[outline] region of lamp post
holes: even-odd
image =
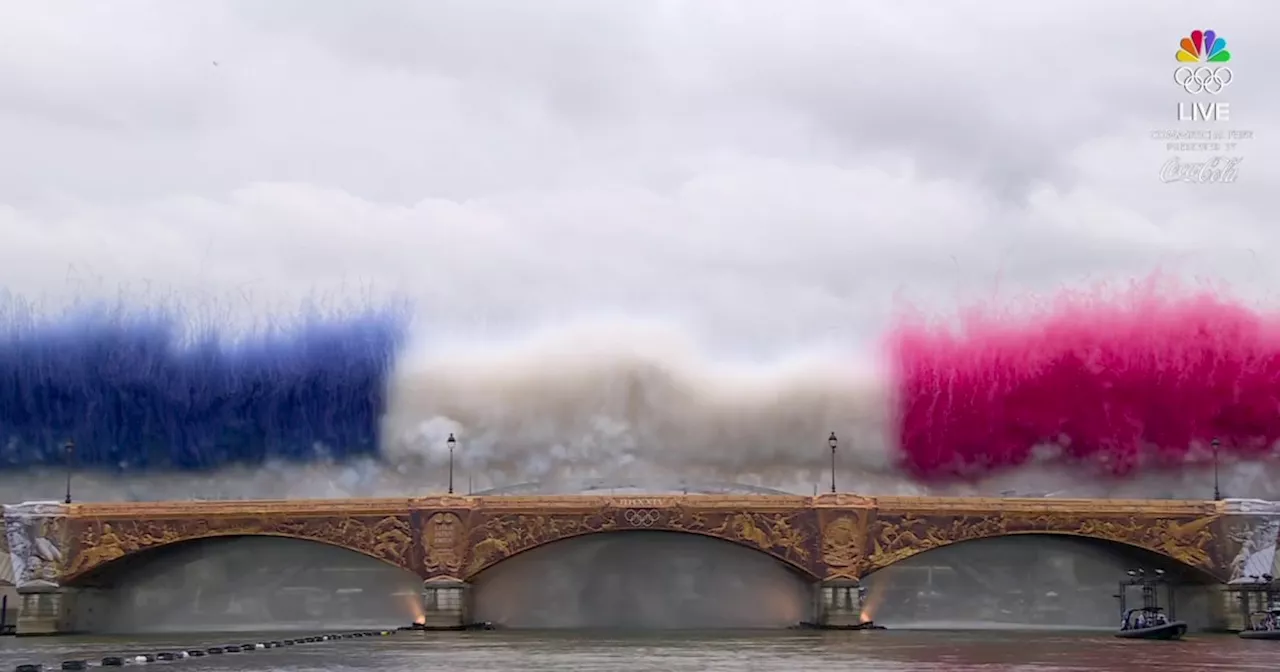
[[[454,465],[454,451],[457,442],[453,434],[450,433],[447,440],[447,445],[449,453],[448,493],[453,495],[454,491],[453,473]]]
[[[1219,502],[1222,498],[1219,485],[1219,456],[1220,440],[1215,437],[1211,442],[1213,458],[1214,494],[1214,500]]]
[[[64,502],[66,504],[72,504],[72,490],[71,492],[73,469],[73,460],[75,448],[74,441],[68,440],[64,445],[64,456],[66,472],[66,488]]]
[[[835,472],[836,466],[836,453],[838,445],[838,440],[835,433],[831,432],[828,441],[831,453],[831,493],[836,493],[836,476]]]

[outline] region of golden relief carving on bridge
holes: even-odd
[[[381,517],[278,517],[273,516],[206,518],[146,519],[75,519],[72,524],[71,551],[63,576],[71,579],[128,555],[174,543],[212,537],[245,536],[278,536],[321,542],[350,549],[407,569],[411,568],[410,555],[413,539],[408,516],[389,515]]]
[[[841,511],[833,517],[823,517],[822,536],[822,562],[826,568],[826,579],[858,579],[864,566],[868,510]]]
[[[422,526],[423,566],[427,575],[443,575],[456,576],[464,563],[467,537],[465,524],[456,513],[446,511],[432,514]]]
[[[482,513],[470,533],[471,554],[464,575],[471,576],[512,555],[559,540],[587,534],[629,530],[649,530],[683,532],[714,537],[751,547],[770,554],[812,575],[815,535],[812,513],[808,510],[760,511],[701,509],[679,505],[659,507],[617,507],[611,502],[604,506],[576,513]],[[641,498],[619,501],[626,504],[650,504]]]
[[[339,545],[430,576],[469,577],[514,554],[565,538],[600,532],[649,529],[692,533],[731,541],[769,554],[817,578],[855,578],[923,551],[962,541],[1025,533],[1053,533],[1099,538],[1141,547],[1220,576],[1229,573],[1232,555],[1217,547],[1231,536],[1216,523],[1219,509],[1213,502],[1153,502],[1118,500],[927,498],[865,498],[845,493],[812,497],[745,495],[721,496],[642,496],[464,497],[455,495],[399,500],[89,504],[67,506],[65,553],[60,575],[71,580],[118,558],[167,544],[206,537],[246,535],[286,536]]]
[[[1039,533],[1071,535],[1107,540],[1140,547],[1169,557],[1212,574],[1218,570],[1213,557],[1215,515],[1178,519],[1129,516],[1090,517],[1059,514],[1003,513],[958,515],[951,517],[921,516],[905,512],[900,515],[878,516],[870,528],[869,551],[866,563],[868,571],[884,567],[921,552],[958,542],[1018,534]]]

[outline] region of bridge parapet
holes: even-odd
[[[971,497],[897,497],[883,496],[871,498],[877,508],[882,511],[913,511],[1011,513],[1038,512],[1076,515],[1097,514],[1128,514],[1141,516],[1180,515],[1211,515],[1224,512],[1223,502],[1195,500],[1094,499],[1074,498],[1011,497],[1007,498]]]
[[[1280,516],[1280,502],[1255,499],[1227,499],[1219,503],[1224,513]]]

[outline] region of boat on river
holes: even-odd
[[[1114,636],[1121,638],[1132,639],[1161,640],[1178,640],[1184,636],[1188,628],[1186,622],[1170,619],[1162,608],[1154,606],[1146,606],[1141,608],[1130,609],[1125,613],[1121,628]]]
[[[1275,606],[1267,610],[1250,613],[1248,628],[1238,633],[1239,638],[1263,640],[1280,640],[1280,606]]]
[[[1127,578],[1120,583],[1120,590],[1115,597],[1119,599],[1122,616],[1121,629],[1115,633],[1116,637],[1128,639],[1159,640],[1179,640],[1186,634],[1188,627],[1186,622],[1173,618],[1174,593],[1166,578],[1164,570],[1159,569],[1149,572],[1143,569],[1127,571]],[[1138,587],[1141,591],[1142,607],[1126,609],[1127,593],[1131,587]],[[1167,614],[1159,605],[1159,597],[1156,589],[1161,586],[1165,586],[1170,610]]]
[[[418,622],[405,626],[398,627],[397,631],[465,631],[488,630],[497,630],[498,626],[492,622],[488,621],[462,624],[442,626],[429,626],[423,623]]]
[[[870,620],[852,624],[821,624],[807,621],[791,627],[792,629],[813,630],[848,630],[852,631],[861,630],[887,630],[885,626],[879,625]]]

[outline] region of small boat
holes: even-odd
[[[1262,640],[1280,640],[1280,607],[1274,607],[1268,610],[1250,613],[1250,622],[1248,628],[1238,633],[1239,638]]]
[[[856,624],[834,625],[825,625],[806,621],[794,626],[791,629],[812,630],[848,630],[852,631],[861,630],[887,630],[885,626],[875,624],[873,621],[864,621]]]
[[[402,626],[396,629],[402,631],[468,631],[483,630],[485,631],[498,629],[497,625],[489,621],[475,622],[463,624],[443,626],[429,626],[423,623],[416,622],[407,626]]]
[[[1182,638],[1188,628],[1186,622],[1169,619],[1162,608],[1151,606],[1141,608],[1131,609],[1125,612],[1121,629],[1115,633],[1115,637],[1130,639],[1161,640],[1177,640]]]

